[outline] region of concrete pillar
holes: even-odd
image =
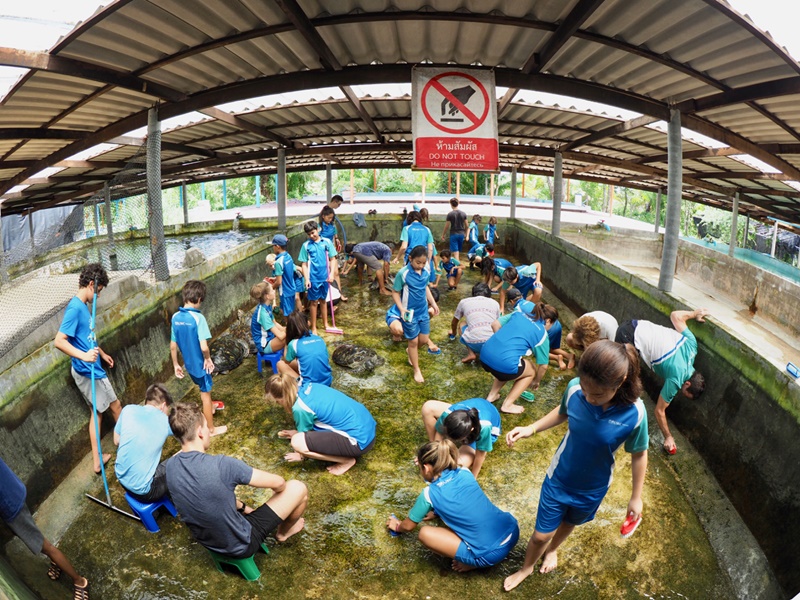
[[[94,236],[97,237],[99,236],[99,203],[96,201],[93,207],[94,227]]]
[[[227,180],[223,178],[223,190],[222,194],[223,204],[223,210],[227,210]]]
[[[778,221],[776,220],[774,225],[772,242],[770,256],[774,258],[776,253],[777,240],[778,234]]]
[[[5,253],[3,241],[2,226],[2,201],[0,201],[0,286],[1,286],[9,281],[8,274],[5,265]]]
[[[457,171],[456,176],[456,198],[460,200],[460,185],[461,173]]]
[[[147,191],[151,252],[155,277],[157,281],[167,281],[170,277],[164,235],[161,178],[161,126],[158,116],[157,108],[151,108],[148,112],[147,157]]]
[[[731,237],[729,247],[728,255],[732,257],[734,256],[734,252],[737,244],[738,220],[739,192],[735,192],[733,199],[731,227]]]
[[[183,224],[187,226],[189,222],[188,215],[188,192],[186,183],[185,182],[181,184],[181,195],[183,215]]]
[[[279,148],[277,154],[278,163],[276,181],[276,194],[278,210],[278,229],[281,231],[286,231],[286,157],[284,148]]]
[[[424,206],[425,203],[426,187],[426,172],[422,172],[422,193],[421,202]]]
[[[326,202],[329,201],[333,194],[332,185],[332,171],[331,164],[329,161],[326,166]]]
[[[510,218],[515,220],[516,216],[516,204],[517,196],[516,198],[517,176],[517,166],[512,167],[511,174],[511,180],[510,203]],[[523,182],[524,180],[524,173],[523,175]]]
[[[552,221],[551,232],[553,236],[560,236],[561,208],[561,202],[563,194],[562,161],[562,156],[561,152],[556,152],[554,163],[554,180],[553,189],[552,212]]]
[[[354,203],[354,194],[355,196],[354,187],[354,169],[350,169],[350,204],[353,205]]]
[[[256,207],[260,207],[261,203],[261,195],[260,182],[261,180],[260,175],[255,175],[255,191]]]
[[[664,239],[658,289],[669,293],[672,289],[677,258],[680,221],[682,189],[682,152],[681,119],[680,111],[673,108],[670,112],[670,119],[668,125],[668,181],[666,218]]]
[[[495,174],[491,172],[490,177],[490,206],[493,206],[494,202],[494,192]]]
[[[748,214],[746,218],[746,221],[743,242],[743,248],[747,248],[748,239],[749,235],[750,221],[750,215]]]
[[[654,230],[657,235],[660,229],[661,212],[662,194],[662,187],[658,187],[657,198],[655,210],[655,225]]]

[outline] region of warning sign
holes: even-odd
[[[472,69],[428,68],[415,68],[412,77],[412,128],[414,151],[414,169],[435,170],[497,171],[499,164],[496,105],[494,75],[492,71]]]

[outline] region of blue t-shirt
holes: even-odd
[[[420,273],[413,269],[410,264],[406,264],[397,274],[394,281],[393,290],[401,293],[401,300],[404,310],[413,309],[415,314],[415,319],[428,315],[427,287],[430,280],[430,265],[427,263]]]
[[[474,246],[479,244],[479,225],[475,221],[471,221],[469,225],[468,232],[468,242]]]
[[[24,505],[26,496],[26,489],[23,483],[0,457],[0,517],[6,522],[10,522],[14,520]]]
[[[171,341],[176,342],[182,354],[186,368],[190,375],[196,378],[203,378],[207,374],[203,368],[204,358],[200,345],[200,341],[210,339],[211,334],[204,316],[196,308],[182,307],[172,316]]]
[[[559,349],[561,345],[562,331],[562,327],[559,321],[557,319],[547,331],[551,350]]]
[[[294,293],[299,290],[295,290],[294,275],[295,266],[291,255],[285,251],[276,256],[274,267],[274,276],[282,276],[281,285],[278,290],[278,293],[282,298],[289,295],[294,303]]]
[[[77,297],[73,297],[67,305],[59,331],[67,336],[68,342],[77,349],[86,352],[96,347],[92,340],[91,315],[88,306]],[[72,367],[77,373],[86,377],[91,377],[92,369],[91,363],[75,358],[71,358]],[[101,360],[97,360],[94,366],[95,379],[101,379],[107,377],[106,373],[101,365]]]
[[[252,527],[249,521],[236,510],[235,488],[239,485],[248,485],[252,479],[253,469],[240,460],[223,455],[211,455],[196,451],[177,453],[166,462],[166,476],[171,498],[183,521],[189,528],[194,538],[207,549],[231,556],[241,556],[249,549]]]
[[[527,314],[532,315],[535,307],[535,304],[532,302],[524,299],[520,299],[516,304],[514,308],[514,312],[522,312]]]
[[[462,264],[456,259],[451,257],[451,260],[447,262],[442,261],[440,264],[442,269],[444,273],[447,277],[455,276],[454,270]]]
[[[296,427],[299,432],[305,432],[313,430],[322,431],[332,431],[343,436],[363,451],[375,438],[376,422],[365,406],[336,389],[317,383],[304,383],[298,390],[297,398],[292,408],[293,415]]]
[[[309,263],[309,276],[312,284],[323,283],[327,281],[328,275],[328,262],[329,258],[334,258],[337,254],[333,244],[329,239],[320,237],[319,241],[314,242],[309,239],[302,244],[298,257],[298,262],[303,263]]]
[[[265,351],[267,345],[275,336],[271,330],[274,325],[273,308],[263,303],[256,307],[251,318],[251,336],[256,347],[261,352]]]
[[[519,279],[512,285],[519,290],[524,299],[533,288],[536,282],[536,269],[534,266],[523,265],[516,267]],[[507,289],[513,284],[503,281],[503,288]]]
[[[494,258],[495,268],[495,274],[502,279],[502,276],[505,270],[510,267],[513,266],[511,262],[506,259],[500,258]]]
[[[332,375],[327,346],[324,340],[316,335],[310,334],[301,338],[293,340],[286,346],[285,361],[290,362],[296,358],[302,383],[318,383],[328,386],[332,385]]]
[[[480,359],[482,363],[501,373],[512,374],[517,372],[522,357],[532,351],[535,355],[536,364],[547,365],[549,361],[549,341],[546,330],[542,324],[533,320],[523,312],[513,312],[505,324],[491,337],[485,343],[480,354]]]
[[[123,408],[114,429],[115,433],[120,437],[119,447],[115,461],[115,472],[120,484],[130,491],[140,495],[146,495],[150,490],[154,473],[161,459],[162,448],[168,436],[172,434],[167,417],[163,412],[154,406],[146,405],[128,405]]]
[[[494,244],[496,237],[496,225],[489,224],[484,228],[484,232],[486,243]]]
[[[385,243],[374,241],[369,242],[362,242],[355,245],[352,252],[368,256],[372,256],[379,260],[386,261],[390,261],[392,257],[390,248]]]
[[[460,410],[467,411],[472,408],[477,408],[481,425],[481,430],[478,439],[469,446],[477,450],[487,452],[491,451],[494,443],[501,433],[501,419],[500,414],[497,409],[493,404],[482,398],[472,398],[449,406],[442,414],[437,421],[435,425],[436,430],[441,434],[445,434],[444,421],[452,412]]]
[[[640,398],[633,405],[613,405],[605,410],[588,402],[580,387],[580,378],[574,378],[569,384],[562,397],[559,413],[568,417],[568,430],[555,454],[546,473],[556,483],[569,491],[590,494],[595,493],[604,495],[612,480],[615,460],[613,455],[624,441],[626,451],[630,453],[642,452],[648,448],[649,442],[646,411]]]
[[[430,510],[434,510],[442,520],[478,557],[507,543],[518,527],[517,521],[513,515],[496,507],[486,495],[469,470],[464,468],[444,471],[422,491],[407,518],[420,523]]]
[[[415,221],[402,229],[401,236],[401,242],[407,242],[407,246],[405,252],[405,261],[408,262],[408,257],[412,249],[417,246],[424,246],[427,250],[428,244],[433,244],[433,237],[430,229],[417,221]]]
[[[330,224],[320,219],[319,226],[319,233],[321,237],[332,241],[337,234],[337,229],[333,220]]]

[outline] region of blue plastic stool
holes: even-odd
[[[278,362],[282,359],[284,352],[283,348],[280,350],[272,353],[266,354],[259,352],[257,354],[257,364],[258,372],[262,374],[262,362],[269,362],[273,373],[278,375]]]
[[[150,503],[141,502],[132,497],[127,491],[124,496],[129,505],[133,511],[141,520],[146,529],[150,532],[158,532],[160,529],[155,518],[155,512],[163,506],[173,517],[177,517],[177,511],[170,499],[166,495],[156,502]]]
[[[260,571],[255,563],[254,558],[255,555],[243,558],[233,558],[208,550],[211,555],[213,560],[218,571],[224,572],[222,565],[226,564],[236,568],[247,581],[255,581],[259,579],[261,575]],[[267,554],[269,554],[269,550],[265,543],[261,543],[261,548]]]

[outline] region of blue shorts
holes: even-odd
[[[205,373],[203,377],[196,377],[190,373],[189,375],[193,382],[199,386],[201,392],[210,392],[212,389],[212,379],[211,375]]]
[[[409,340],[417,338],[421,334],[429,335],[430,331],[430,319],[427,310],[426,310],[423,318],[416,318],[410,322],[402,321],[404,337]]]
[[[295,309],[295,292],[290,294],[285,294],[280,297],[280,304],[281,310],[284,316],[287,316],[292,313]]]
[[[386,317],[385,319],[387,326],[391,326],[392,323],[396,321],[401,321],[400,317],[399,317],[394,314],[390,313],[387,311]]]
[[[460,252],[465,240],[465,236],[462,232],[461,234],[451,234],[449,242],[449,250],[452,252]]]
[[[310,301],[322,300],[326,300],[328,294],[328,290],[329,284],[326,282],[316,283],[312,282],[310,287],[307,290],[307,299]]]
[[[271,342],[276,338],[271,338],[267,343],[266,347],[262,348],[259,347],[259,353],[264,354],[271,354],[275,352],[276,351],[272,349]]]
[[[562,522],[572,525],[581,525],[594,519],[596,512],[607,493],[607,489],[592,493],[577,493],[568,491],[552,481],[550,477],[546,475],[541,489],[535,526],[535,530],[541,533],[550,533],[556,530]]]
[[[463,335],[467,328],[467,325],[464,325],[461,330],[461,336],[459,340],[460,342],[472,351],[477,354],[479,354],[484,346],[485,342],[476,343],[472,343],[464,341]]]
[[[519,538],[520,531],[517,524],[514,530],[503,542],[499,547],[488,551],[480,556],[476,556],[470,547],[463,540],[460,544],[455,555],[455,559],[463,564],[480,568],[485,568],[493,566],[504,560],[515,546]]]

